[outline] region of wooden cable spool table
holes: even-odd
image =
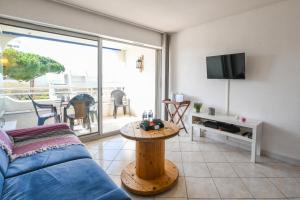
[[[121,128],[121,135],[128,139],[135,140],[136,142],[136,161],[132,162],[123,169],[121,176],[122,183],[126,189],[133,193],[141,195],[152,195],[161,193],[173,187],[177,182],[179,174],[176,166],[170,161],[165,159],[165,139],[167,139],[176,136],[179,132],[179,128],[173,123],[164,121],[165,128],[157,130],[145,131],[139,127],[140,122],[136,122],[130,123]]]

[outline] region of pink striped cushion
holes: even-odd
[[[18,129],[10,131],[7,131],[7,132],[10,136],[15,137],[29,135],[35,135],[47,132],[53,131],[59,129],[69,129],[69,126],[66,124],[52,124],[50,125],[38,126],[30,128]]]
[[[13,143],[9,137],[6,132],[0,129],[0,148],[4,149],[10,156],[13,148]]]
[[[78,144],[82,144],[78,137],[77,137],[74,135],[65,135],[65,136],[57,138],[48,138],[41,141],[33,141],[30,143],[18,146],[15,147],[13,151],[13,159],[15,159],[19,157],[23,157],[29,155],[36,154],[34,153],[45,151],[49,149],[65,147],[71,145]]]

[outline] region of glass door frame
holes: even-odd
[[[97,56],[98,54],[98,76],[97,80],[98,90],[98,132],[90,133],[79,137],[85,140],[89,140],[95,137],[105,137],[116,134],[120,131],[117,130],[103,134],[103,129],[102,102],[103,85],[102,70],[102,44],[103,40],[105,40],[117,42],[135,46],[152,49],[155,50],[155,64],[156,62],[155,71],[155,111],[156,117],[160,117],[162,108],[161,106],[162,90],[162,54],[162,47],[154,47],[134,42],[127,42],[122,40],[114,39],[107,37],[101,36],[97,34],[90,34],[69,29],[65,28],[52,26],[41,24],[35,24],[31,22],[25,22],[18,20],[11,19],[0,17],[0,24],[28,29],[56,34],[95,41],[98,43]]]
[[[98,94],[102,94],[97,98],[102,101],[103,83],[102,80],[103,82],[102,74],[103,76],[102,54],[103,40],[108,41],[116,42],[129,45],[155,50],[155,117],[157,118],[161,118],[162,108],[162,101],[161,103],[162,97],[162,82],[163,84],[162,75],[162,48],[158,48],[146,46],[142,44],[128,42],[116,40],[108,38],[99,37],[99,41],[98,43],[99,51],[100,49],[102,50],[98,53],[99,57],[99,60],[98,58],[100,64],[98,74],[100,78],[101,76],[101,83],[99,83],[98,87],[101,88]],[[98,118],[102,120],[99,122],[101,125],[101,129],[100,135],[107,137],[108,136],[114,135],[119,133],[119,130],[110,131],[110,132],[103,133],[103,129],[102,102],[100,106],[99,104]]]

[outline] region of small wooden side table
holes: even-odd
[[[174,124],[178,125],[180,121],[182,125],[182,128],[180,129],[184,129],[187,134],[187,130],[183,121],[183,117],[184,115],[191,103],[191,101],[186,101],[180,102],[172,101],[168,99],[162,101],[165,105],[165,107],[170,117],[170,122],[176,123]],[[169,105],[173,105],[175,109],[175,111],[173,112],[171,112]],[[176,122],[174,121],[176,116],[178,116],[178,120]],[[180,109],[183,108],[183,110],[181,114]]]
[[[179,175],[177,167],[170,161],[165,159],[165,139],[167,139],[176,136],[179,132],[179,128],[175,124],[168,122],[164,122],[165,127],[158,130],[145,131],[139,127],[140,122],[135,122],[125,125],[121,130],[121,135],[128,139],[135,140],[136,142],[136,161],[130,163],[121,173],[121,179],[122,183],[126,189],[133,193],[146,196],[149,195],[159,194],[169,189],[177,183],[178,177]]]

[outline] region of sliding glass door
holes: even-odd
[[[155,115],[155,104],[156,60],[156,50],[107,40],[103,40],[102,45],[102,108],[103,130],[104,134],[119,130],[123,126],[127,123],[134,121],[141,120],[143,112],[151,112]]]
[[[22,28],[0,24],[1,35],[0,36],[1,65],[0,70],[0,95],[1,117],[5,119],[5,129],[24,128],[40,125],[57,123],[62,122],[68,123],[77,135],[81,135],[91,133],[98,132],[98,40],[91,40]]]
[[[144,111],[156,114],[158,102],[157,95],[159,77],[157,77],[157,50],[109,40],[104,40],[98,37],[24,23],[0,18],[0,126],[6,130],[18,128],[23,128],[63,122],[69,124],[77,135],[84,135],[93,133],[102,134],[116,132],[125,124],[134,121],[140,120]]]

